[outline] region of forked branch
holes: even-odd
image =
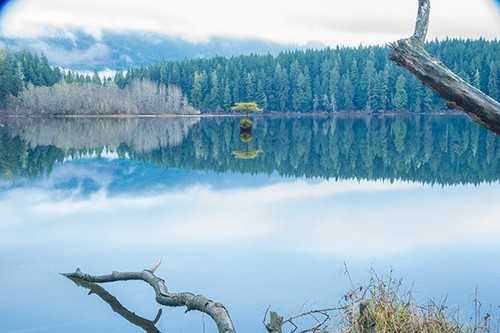
[[[430,55],[423,47],[427,33],[429,24],[430,6],[430,0],[419,0],[419,6],[414,35],[410,38],[401,40],[391,45],[390,59],[398,65],[405,68],[415,75],[419,80],[432,89],[448,102],[450,106],[467,114],[474,120],[500,135],[500,103],[482,92],[465,81],[449,69],[442,63]]]
[[[129,310],[121,304],[117,298],[111,294],[105,289],[99,285],[95,283],[89,282],[75,278],[70,278],[74,283],[80,286],[89,290],[89,295],[94,294],[96,295],[105,302],[111,307],[113,311],[117,313],[128,321],[128,322],[141,328],[148,333],[161,333],[155,326],[158,322],[162,314],[162,309],[159,309],[155,317],[155,319],[151,320],[146,319],[140,316]]]
[[[227,310],[222,304],[213,301],[202,295],[196,295],[190,292],[176,293],[169,292],[164,280],[156,276],[154,273],[161,263],[159,262],[150,269],[147,269],[141,272],[113,272],[108,275],[95,276],[83,273],[78,269],[73,273],[64,273],[63,275],[76,282],[107,283],[121,281],[141,280],[147,283],[154,289],[157,303],[170,307],[186,307],[186,312],[194,310],[204,313],[211,317],[214,321],[218,329],[219,333],[234,333],[235,331],[233,323]]]

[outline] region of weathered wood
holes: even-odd
[[[429,23],[430,7],[430,0],[419,0],[419,7],[416,25],[414,34],[411,38],[401,40],[391,45],[390,59],[400,66],[407,69],[416,76],[419,80],[432,89],[448,102],[450,107],[465,112],[475,121],[488,128],[498,134],[500,134],[500,103],[482,92],[465,81],[449,69],[441,62],[430,55],[424,48],[424,44],[427,33]]]
[[[89,290],[89,295],[96,295],[110,306],[113,311],[117,313],[122,317],[132,324],[142,328],[145,332],[150,333],[160,333],[162,332],[155,327],[161,316],[162,312],[160,308],[154,320],[150,320],[146,319],[140,316],[129,310],[120,303],[116,297],[111,294],[105,289],[99,285],[95,283],[89,282],[75,278],[70,278],[74,283],[80,286]]]
[[[153,268],[145,270],[141,272],[116,272],[106,275],[95,276],[83,273],[78,269],[73,273],[64,273],[63,275],[71,279],[77,279],[83,281],[94,283],[107,283],[121,281],[141,280],[147,283],[154,289],[157,303],[170,307],[186,307],[186,312],[195,310],[209,315],[214,321],[218,329],[219,333],[234,333],[235,329],[231,318],[226,308],[221,304],[213,301],[202,295],[196,295],[190,292],[176,293],[169,292],[164,280],[155,275],[154,272],[160,264],[156,264]]]

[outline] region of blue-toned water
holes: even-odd
[[[283,314],[293,314],[305,309],[336,305],[350,286],[344,263],[355,283],[366,283],[373,271],[404,278],[419,300],[448,298],[448,305],[461,308],[466,318],[471,311],[476,286],[485,307],[500,305],[500,267],[496,262],[500,255],[500,138],[460,116],[431,116],[423,117],[257,118],[250,142],[241,142],[237,118],[129,119],[114,120],[78,119],[1,119],[0,124],[0,332],[138,332],[142,330],[113,312],[105,302],[58,274],[80,268],[85,272],[102,274],[117,270],[142,270],[163,259],[157,274],[165,279],[171,290],[199,292],[227,305],[239,332],[263,332],[262,319],[268,304]],[[140,281],[102,285],[130,310],[152,320],[158,309],[152,290]],[[157,328],[163,332],[215,332],[212,321],[198,313],[166,308]],[[237,152],[246,152],[247,159],[237,159]]]

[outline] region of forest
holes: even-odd
[[[122,86],[131,80],[137,78],[147,78],[157,82],[176,84],[188,95],[192,104],[205,112],[229,110],[233,103],[241,101],[256,101],[267,111],[292,112],[312,112],[319,111],[330,112],[355,110],[372,112],[387,111],[409,111],[418,113],[423,112],[442,111],[448,108],[441,99],[410,74],[389,61],[388,48],[379,46],[363,47],[354,48],[337,47],[333,49],[286,51],[275,57],[254,55],[227,58],[219,57],[208,59],[187,60],[180,62],[164,62],[160,64],[130,70],[126,74],[118,73],[116,80]],[[500,98],[500,92],[498,84],[500,71],[500,41],[450,39],[428,43],[425,48],[470,83],[496,99]]]
[[[410,74],[394,65],[388,59],[388,48],[380,46],[360,47],[355,48],[340,47],[314,50],[285,51],[276,56],[266,55],[252,55],[162,62],[158,64],[137,68],[131,68],[116,74],[114,78],[101,79],[97,74],[86,75],[51,66],[45,56],[22,52],[17,53],[0,51],[0,108],[6,108],[8,101],[23,94],[24,90],[42,86],[52,86],[64,82],[76,87],[79,83],[95,84],[100,87],[115,85],[121,90],[138,80],[152,80],[160,86],[171,85],[178,86],[186,96],[189,104],[203,112],[228,112],[234,103],[242,101],[256,101],[265,111],[286,112],[322,112],[361,111],[368,112],[399,111],[420,113],[427,112],[440,112],[448,109],[444,102]],[[425,46],[429,51],[466,80],[495,99],[500,99],[500,41],[449,39],[429,43]],[[97,107],[97,105],[84,105],[87,109]],[[16,106],[24,106],[18,100]],[[68,94],[67,99],[75,97]]]

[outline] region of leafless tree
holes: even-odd
[[[92,83],[71,83],[61,82],[51,87],[39,87],[29,86],[18,98],[12,98],[9,104],[9,111],[18,114],[43,115],[84,115],[157,114],[198,114],[199,112],[189,104],[186,97],[182,92],[180,88],[174,85],[160,85],[148,80],[135,80],[122,90],[114,84],[103,85]]]

